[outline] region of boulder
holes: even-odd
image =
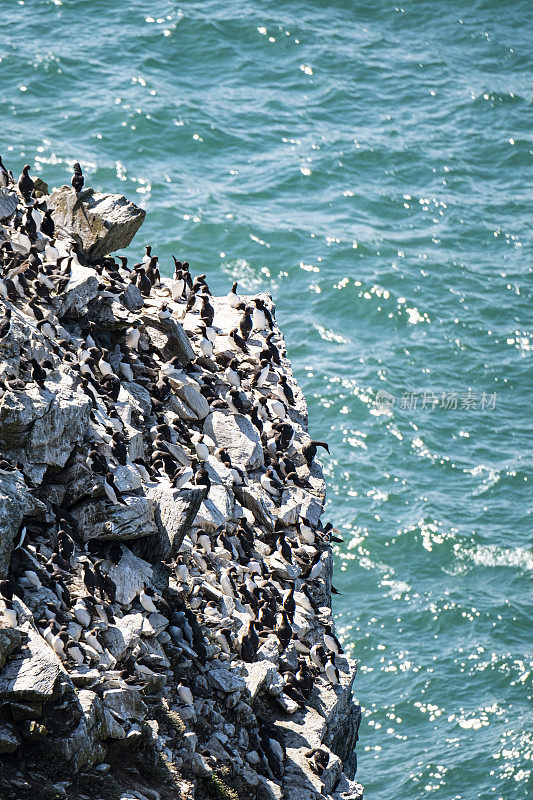
[[[32,496],[24,480],[23,475],[18,471],[0,475],[0,579],[5,577],[9,566],[11,554],[15,543],[14,539],[25,515],[35,514],[45,510],[44,506]]]
[[[17,205],[18,199],[16,195],[5,188],[0,188],[0,221],[7,219],[15,212]]]
[[[264,465],[263,450],[260,438],[256,428],[248,418],[240,415],[233,415],[217,411],[215,411],[205,419],[203,431],[215,441],[217,447],[226,449],[230,457],[232,464],[248,470],[260,468]]]
[[[60,677],[65,676],[65,671],[58,657],[39,634],[28,623],[24,623],[23,630],[27,637],[24,650],[8,661],[0,675],[0,696],[5,700],[23,700],[41,702],[53,699],[58,695]]]
[[[138,594],[144,586],[151,583],[152,575],[152,568],[147,562],[133,554],[129,548],[122,548],[122,556],[119,563],[116,565],[110,562],[107,563],[106,570],[107,574],[112,578],[116,586],[116,601],[123,605],[129,605]]]
[[[95,692],[85,689],[78,691],[78,700],[82,713],[79,723],[66,737],[48,737],[46,741],[47,751],[62,761],[68,762],[72,770],[76,772],[83,767],[90,767],[103,759],[105,752],[100,742],[107,734],[102,701]]]
[[[67,185],[53,190],[47,201],[48,207],[52,209],[52,213],[55,223],[64,229],[81,244],[90,260],[95,260],[129,245],[145,218],[146,212],[121,195],[115,194],[107,194],[90,191],[83,192],[80,197]]]
[[[197,419],[201,420],[208,416],[210,409],[209,404],[204,396],[196,389],[188,384],[178,385],[173,385],[174,390],[180,399],[186,403],[190,407]]]
[[[42,716],[43,710],[43,705],[40,703],[26,701],[24,702],[17,702],[11,703],[10,708],[14,721],[29,720],[37,720]]]
[[[3,668],[7,660],[13,651],[22,644],[23,635],[21,631],[15,628],[0,628],[0,669]]]
[[[126,733],[123,727],[118,722],[110,711],[104,707],[104,716],[107,738],[120,740],[126,738]]]
[[[117,618],[116,625],[109,625],[102,635],[103,640],[106,648],[113,657],[119,662],[127,656],[138,642],[142,631],[144,617],[141,613],[127,614],[121,618]]]
[[[203,777],[209,777],[212,773],[212,769],[209,765],[205,758],[197,752],[191,754],[188,760],[188,766],[191,771],[196,775]]]
[[[172,394],[169,400],[169,407],[173,413],[177,415],[181,419],[187,421],[196,421],[197,419],[196,415],[189,405],[180,398],[176,394]]]
[[[175,556],[179,549],[185,535],[190,528],[196,516],[206,492],[205,487],[197,486],[178,490],[167,484],[160,484],[148,490],[148,495],[154,503],[154,516],[158,532],[157,539],[150,543],[151,559],[158,557],[164,559]]]
[[[120,465],[120,464],[116,466],[113,475],[115,484],[121,493],[131,493],[136,491],[142,487],[142,481],[138,470],[132,464]]]
[[[209,493],[202,503],[194,522],[195,526],[201,527],[208,531],[213,531],[226,523],[226,521],[232,517],[234,504],[232,492],[223,485],[212,484],[210,488]]]
[[[157,318],[149,317],[144,319],[144,327],[154,345],[161,353],[164,360],[167,361],[177,356],[182,364],[187,364],[196,357],[187,335],[183,327],[180,323],[173,319],[160,320]]]
[[[33,177],[34,187],[34,197],[38,199],[49,194],[48,184],[43,180],[37,176]]]
[[[348,778],[343,772],[332,796],[332,800],[363,800],[364,788],[361,784]]]
[[[255,520],[260,526],[265,527],[269,530],[273,530],[274,526],[273,517],[270,508],[274,509],[273,504],[266,492],[262,488],[259,483],[251,485],[233,485],[233,491],[238,502],[245,508],[250,510]]]
[[[129,311],[137,311],[143,307],[144,301],[139,289],[134,283],[130,283],[125,291],[120,296],[120,300]]]
[[[101,332],[117,332],[122,331],[128,327],[136,320],[136,316],[132,315],[128,309],[124,307],[121,303],[108,297],[97,296],[90,303],[88,307],[88,316]]]
[[[60,298],[55,299],[55,303],[58,317],[60,318],[66,315],[73,317],[77,317],[82,315],[86,312],[89,302],[97,296],[98,292],[99,281],[96,272],[92,269],[81,265],[76,261],[73,265],[69,282],[64,292]]]
[[[242,693],[246,687],[245,679],[239,675],[234,671],[228,669],[215,660],[210,663],[210,669],[206,676],[209,685],[218,690],[228,694],[235,692]]]
[[[91,405],[89,397],[76,393],[73,378],[68,373],[57,371],[49,375],[43,391],[34,386],[25,392],[6,392],[0,403],[0,447],[2,443],[6,449],[13,449],[18,460],[22,462],[25,475],[36,483],[40,483],[49,466],[58,470],[65,465],[75,445],[85,436],[89,426]]]
[[[253,703],[263,690],[272,695],[277,695],[283,690],[284,682],[274,663],[267,661],[259,661],[252,664],[245,664],[245,675],[244,679]]]
[[[18,748],[21,742],[20,738],[11,724],[2,724],[0,727],[0,755],[13,752]]]
[[[139,383],[123,381],[119,396],[119,404],[125,404],[132,407],[137,413],[147,415],[151,414],[151,400],[149,392],[142,386]]]
[[[23,447],[28,438],[31,427],[37,418],[44,417],[49,407],[49,400],[35,388],[26,392],[7,390],[0,401],[0,446],[4,451]]]
[[[104,691],[103,697],[104,705],[124,719],[142,719],[147,712],[147,708],[142,699],[139,690],[127,687],[127,688],[111,689]]]
[[[67,508],[84,498],[91,495],[96,482],[96,477],[94,473],[90,471],[84,463],[78,461],[68,466],[54,477],[54,483],[66,488],[63,503]],[[50,487],[46,487],[48,491]]]
[[[75,507],[72,513],[77,521],[85,541],[90,539],[127,540],[148,536],[158,533],[154,518],[153,502],[145,497],[124,496],[124,504],[115,505],[106,500],[99,501],[95,500],[86,501]]]

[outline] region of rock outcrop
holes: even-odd
[[[52,209],[54,220],[57,226],[76,239],[86,253],[88,260],[93,261],[128,246],[144,221],[145,211],[126,200],[125,196],[100,193],[87,190],[77,195],[67,185],[54,190],[47,199],[47,206]]]
[[[54,240],[38,231],[44,205],[33,210],[37,231],[26,233],[20,223],[24,204],[13,186],[0,196],[5,215],[0,231],[0,736],[0,795],[7,800],[90,797],[155,799],[224,797],[242,800],[359,800],[363,788],[353,780],[360,711],[351,698],[356,665],[338,651],[331,612],[332,528],[320,522],[326,490],[320,465],[302,454],[309,441],[306,400],[294,379],[270,296],[213,299],[202,279],[193,282],[182,264],[175,281],[160,278],[154,258],[145,260],[150,287],[107,254],[130,243],[145,214],[123,198],[62,188],[42,198],[57,222]],[[229,336],[250,315],[245,348],[232,368],[236,345]]]

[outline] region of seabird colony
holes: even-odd
[[[195,774],[206,774],[217,765],[217,747],[229,753],[241,772],[282,785],[286,761],[284,738],[275,718],[309,709],[317,692],[339,683],[338,659],[347,668],[334,628],[329,601],[331,542],[337,540],[334,527],[320,523],[322,483],[314,461],[318,447],[329,448],[306,435],[302,396],[288,375],[284,349],[269,297],[241,297],[235,282],[226,298],[213,298],[204,273],[193,278],[188,262],[174,257],[173,280],[161,278],[158,257],[149,246],[139,263],[109,256],[88,264],[82,247],[66,232],[57,230],[46,196],[36,198],[28,164],[16,184],[0,158],[0,184],[18,198],[16,208],[0,229],[0,365],[14,324],[29,332],[17,358],[6,361],[0,374],[0,397],[36,392],[46,396],[58,371],[67,372],[75,391],[88,405],[90,423],[70,460],[84,484],[62,498],[47,497],[46,484],[54,482],[54,470],[44,474],[39,488],[25,473],[25,464],[14,461],[6,447],[0,457],[0,478],[19,472],[29,492],[36,490],[43,511],[24,519],[15,539],[9,573],[0,583],[0,612],[4,627],[29,626],[58,658],[76,686],[95,693],[104,703],[109,740],[136,733],[135,712],[110,702],[123,690],[135,690],[147,705],[157,702],[193,731],[199,716],[208,720],[207,746],[194,735],[176,751],[163,723],[157,747],[168,764],[187,766],[186,752]],[[113,522],[138,495],[200,491],[203,504],[178,548],[154,563],[150,549],[115,530]],[[120,306],[123,313],[116,325],[101,325],[86,307],[82,316],[59,315],[75,272],[89,266],[99,284],[88,309]],[[185,328],[194,358],[169,357],[153,332],[175,322]],[[223,682],[251,680],[262,661],[271,667],[263,676],[259,711]],[[97,539],[81,527],[78,509],[90,500],[109,522]],[[319,778],[326,773],[332,752],[319,741],[305,754],[310,771]],[[82,202],[84,178],[77,162],[72,179],[72,203]],[[221,696],[237,724],[226,723],[217,712]],[[242,455],[232,432],[256,449]],[[121,388],[125,386],[138,402],[122,402]],[[210,734],[220,730],[218,745]]]

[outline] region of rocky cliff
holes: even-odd
[[[204,276],[191,278],[187,262],[176,262],[175,280],[160,278],[157,258],[149,252],[133,268],[107,254],[129,245],[145,214],[122,197],[60,188],[49,194],[45,183],[28,191],[5,179],[0,196],[0,793],[7,800],[31,798],[268,798],[357,800],[363,789],[353,779],[359,711],[350,694],[356,666],[338,651],[331,614],[332,527],[321,522],[325,483],[308,434],[306,402],[293,376],[270,296],[212,298]]]

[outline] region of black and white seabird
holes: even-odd
[[[249,350],[244,338],[240,336],[237,329],[235,328],[228,333],[228,338],[231,343],[236,349],[245,353],[249,355]]]
[[[237,359],[233,358],[229,363],[224,372],[225,379],[232,387],[239,390],[241,385],[238,370],[238,363]]]
[[[255,629],[255,622],[252,618],[250,621],[247,633],[242,637],[240,645],[240,654],[242,659],[247,663],[253,663],[257,658],[257,652],[260,643],[259,638]]]
[[[328,444],[325,442],[312,440],[302,448],[302,453],[306,461],[308,468],[310,468],[316,455],[318,446],[324,448],[328,453],[330,453]]]
[[[103,486],[106,495],[109,500],[114,504],[128,505],[122,498],[122,496],[115,484],[113,476],[109,471],[105,478]]]
[[[55,225],[54,221],[52,217],[52,211],[48,208],[44,213],[40,228],[41,232],[42,233],[50,238],[54,236],[55,229]]]
[[[321,776],[327,767],[329,762],[329,753],[323,748],[319,747],[305,752],[304,755],[308,759],[310,768],[319,776]]]
[[[145,269],[142,267],[137,270],[137,278],[136,283],[141,295],[147,297],[151,294],[152,285],[149,279],[145,273]]]
[[[29,203],[31,201],[34,188],[34,183],[32,179],[28,174],[30,170],[30,165],[25,165],[19,178],[18,184],[18,188],[21,194],[25,201]]]
[[[251,332],[253,326],[252,319],[252,306],[246,306],[244,313],[239,323],[239,330],[245,342],[247,340]]]
[[[340,643],[333,630],[332,624],[328,623],[325,627],[324,636],[324,644],[327,650],[335,654],[341,653],[343,652],[342,647]]]
[[[228,303],[232,308],[236,308],[241,302],[241,298],[237,292],[237,282],[234,282],[230,291],[226,297]]]
[[[324,669],[327,678],[330,684],[334,685],[338,684],[339,680],[339,671],[337,666],[335,663],[335,652],[330,652],[327,656],[327,662]]]
[[[73,167],[73,175],[71,180],[71,184],[77,195],[82,191],[84,184],[84,179],[81,166],[77,161]]]

